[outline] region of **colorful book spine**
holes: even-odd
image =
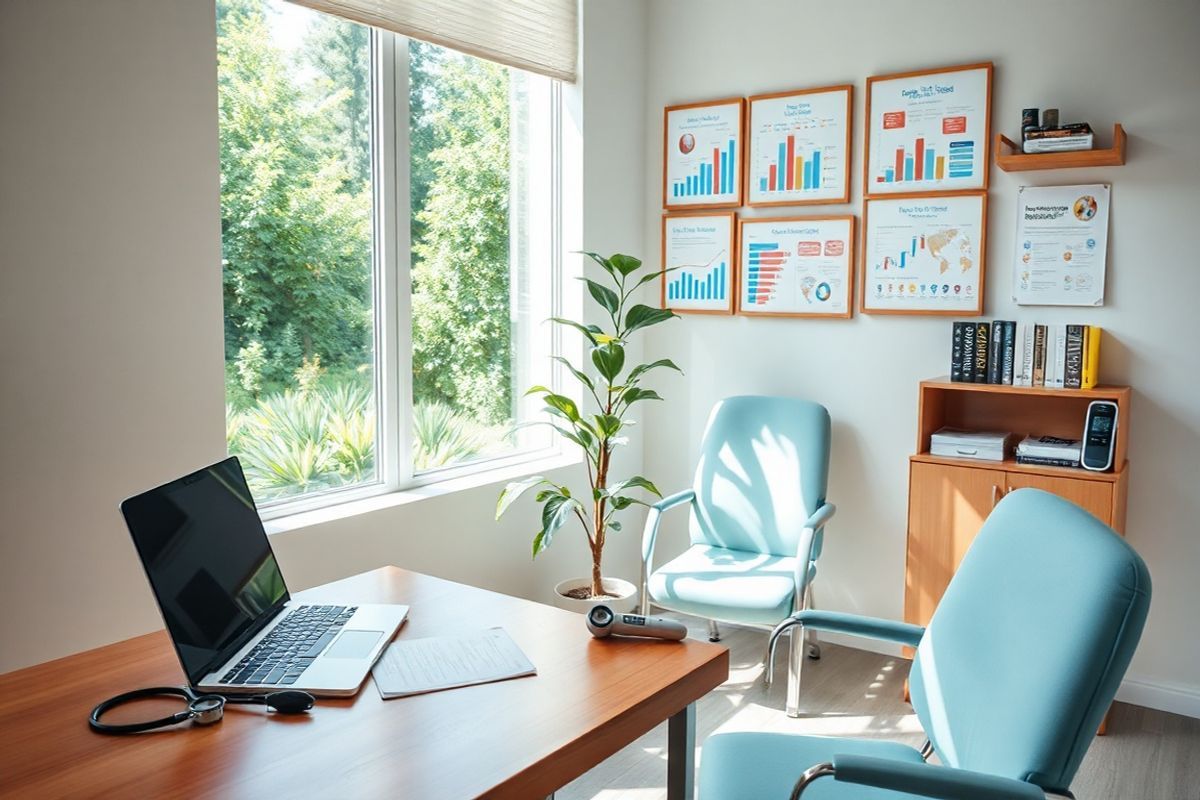
[[[1080,463],[1076,460],[1035,456],[1017,455],[1015,459],[1017,463],[1022,464],[1046,466],[1073,467],[1078,467]]]
[[[987,384],[1000,384],[1000,368],[1003,345],[1003,335],[1004,321],[996,320],[991,323],[987,370]]]
[[[987,373],[990,348],[990,324],[986,322],[980,322],[975,324],[976,332],[975,342],[974,383],[988,383],[988,377]]]
[[[1035,324],[1034,329],[1034,344],[1033,357],[1032,386],[1045,386],[1046,325]]]
[[[1067,325],[1066,330],[1066,348],[1065,353],[1064,388],[1073,389],[1079,389],[1082,385],[1082,371],[1084,352],[1084,326],[1078,325]]]
[[[953,324],[950,369],[950,380],[953,382],[963,382],[963,328],[970,323],[954,322]]]
[[[975,379],[974,374],[974,368],[976,344],[976,324],[972,322],[961,323],[963,327],[963,337],[961,363],[962,382],[973,383]]]
[[[1081,383],[1081,388],[1086,389],[1094,388],[1100,382],[1098,373],[1099,367],[1100,345],[1102,330],[1099,326],[1085,326],[1085,333],[1084,356]]]
[[[1002,352],[1000,374],[1000,383],[1004,385],[1014,385],[1016,321],[1007,321],[1003,323]]]

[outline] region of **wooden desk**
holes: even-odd
[[[407,603],[412,611],[398,638],[413,638],[502,625],[538,668],[538,676],[383,702],[369,678],[356,698],[319,700],[313,713],[299,717],[269,716],[263,709],[230,707],[222,722],[208,729],[186,725],[132,736],[112,737],[92,733],[85,720],[92,706],[108,696],[137,687],[183,683],[183,675],[165,632],[158,632],[0,676],[0,795],[28,798],[72,796],[151,797],[384,797],[411,800],[478,797],[531,798],[547,796],[668,718],[668,785],[671,798],[692,797],[695,701],[728,678],[728,650],[708,643],[592,639],[580,615],[389,566],[300,593],[301,599]],[[134,713],[162,711],[143,707]]]

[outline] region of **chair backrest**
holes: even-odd
[[[912,703],[941,760],[948,765],[1031,782],[1047,790],[1066,791],[1113,698],[1138,643],[1149,608],[1152,583],[1143,560],[1119,535],[1082,509],[1058,497],[1036,489],[1021,489],[1006,496],[992,511],[952,579],[918,647],[910,675]]]
[[[692,544],[705,544],[758,553],[794,556],[804,521],[824,502],[827,486],[830,444],[830,419],[827,410],[819,404],[794,398],[738,395],[715,404],[704,435],[693,486],[696,496],[691,512],[690,531]]]

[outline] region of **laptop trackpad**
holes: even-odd
[[[358,659],[366,657],[383,634],[382,631],[350,630],[344,632],[323,655],[323,657],[338,658],[351,658]]]

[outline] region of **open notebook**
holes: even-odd
[[[394,641],[390,644],[372,670],[376,685],[383,699],[400,697],[527,676],[536,674],[536,668],[507,633],[499,626],[468,635],[434,637]]]

